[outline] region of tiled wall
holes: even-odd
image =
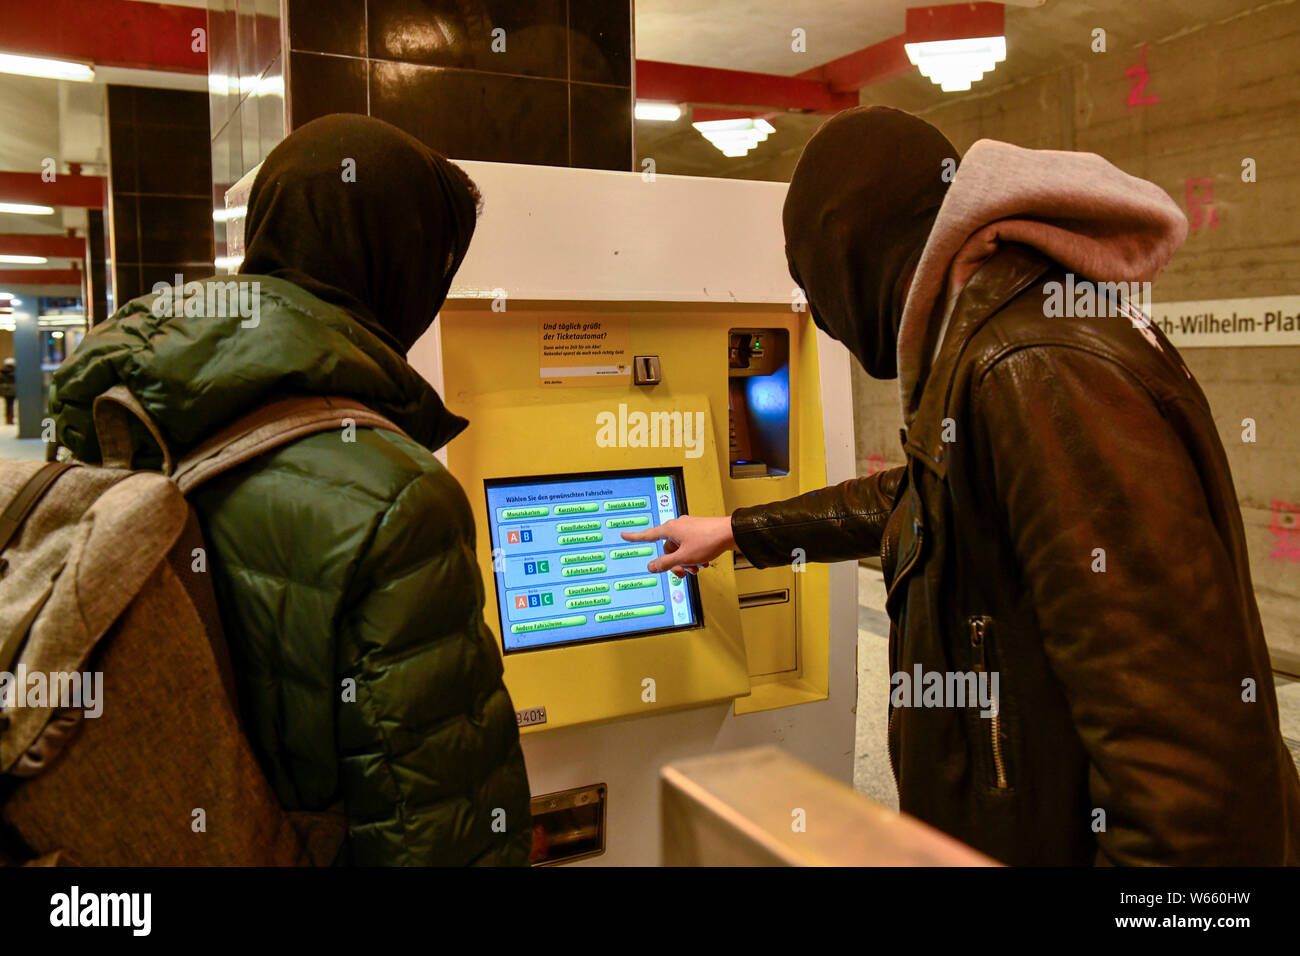
[[[225,209],[224,194],[243,174],[254,168],[285,135],[284,62],[281,40],[281,0],[208,0],[209,52],[209,101],[212,166],[211,201],[213,210]],[[227,254],[225,222],[212,223],[218,256]]]
[[[632,6],[630,0],[283,0],[209,0],[209,26],[214,206],[221,208],[225,189],[259,162],[285,133],[285,85],[287,76],[290,129],[330,112],[367,113],[394,123],[454,158],[628,170],[632,168]],[[217,224],[217,248],[225,247],[224,230]],[[504,50],[493,50],[494,40],[504,37]]]
[[[287,0],[290,53],[288,76],[291,124],[295,127],[328,112],[365,112],[398,125],[452,158],[625,170],[632,169],[632,13],[628,0]]]
[[[109,85],[108,96],[109,180],[114,299],[117,306],[150,290],[156,281],[172,282],[175,274],[208,275],[214,271],[211,214],[212,175],[209,152],[202,147],[208,140],[208,103],[203,93]]]

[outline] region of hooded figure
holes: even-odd
[[[296,130],[270,153],[258,171],[249,195],[243,273],[280,277],[349,312],[400,354],[404,355],[433,322],[446,297],[453,277],[468,250],[476,221],[476,202],[466,174],[448,160],[396,127],[366,116],[339,114],[317,119]]]
[[[437,393],[402,357],[440,309],[475,228],[476,191],[464,172],[401,130],[365,116],[329,116],[297,129],[270,153],[255,179],[249,202],[245,272],[186,283],[180,309],[166,288],[128,303],[92,331],[55,375],[51,401],[61,440],[83,461],[100,457],[90,416],[95,396],[125,383],[176,455],[282,394],[345,396],[387,417],[406,433],[367,429],[321,432],[298,439],[215,478],[190,495],[204,533],[207,560],[230,650],[242,723],[275,794],[286,809],[340,814],[348,832],[336,860],[364,864],[524,864],[531,846],[528,782],[495,637],[482,619],[483,585],[475,556],[473,519],[464,491],[431,453],[468,424],[445,409]],[[135,467],[157,460],[157,449],[141,429]]]
[[[804,291],[817,326],[845,345],[873,378],[889,379],[897,376],[896,349],[907,284],[930,233],[957,164],[958,151],[935,127],[907,113],[881,106],[847,109],[824,124],[806,145],[793,176],[782,213],[790,273]]]
[[[784,211],[788,259],[817,325],[848,348],[872,376],[899,379],[903,465],[783,501],[740,508],[729,517],[684,517],[626,538],[669,541],[650,570],[698,567],[735,548],[757,569],[788,565],[792,553],[812,562],[880,557],[888,613],[891,686],[887,747],[902,809],[1000,861],[1015,864],[1300,865],[1300,778],[1279,730],[1278,705],[1251,576],[1240,505],[1209,404],[1171,343],[1142,311],[1153,283],[1186,235],[1187,220],[1161,187],[1125,173],[1096,154],[1032,149],[981,139],[960,159],[942,135],[918,118],[876,107],[840,113],[812,138],[794,173]]]

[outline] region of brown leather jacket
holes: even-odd
[[[890,706],[889,743],[902,809],[1004,862],[1015,864],[1279,864],[1300,862],[1300,779],[1281,737],[1270,665],[1252,587],[1240,512],[1228,465],[1206,399],[1170,342],[1153,326],[1154,344],[1126,318],[1046,319],[1042,283],[1064,279],[1057,265],[1026,246],[1006,245],[963,289],[910,430],[903,433],[906,466],[777,503],[736,511],[734,540],[759,568],[787,562],[798,547],[812,560],[836,561],[880,554],[888,591],[891,672],[998,672],[996,716],[980,717],[980,706]]]

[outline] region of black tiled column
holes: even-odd
[[[632,10],[630,0],[287,0],[287,109],[290,129],[331,112],[364,112],[396,124],[452,158],[632,170]]]
[[[214,273],[211,197],[211,154],[201,146],[209,137],[208,100],[204,93],[110,85],[108,90],[109,180],[114,301],[118,306],[149,291],[157,281],[173,282],[177,272],[192,278]]]

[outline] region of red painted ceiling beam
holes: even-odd
[[[833,91],[855,91],[876,83],[909,73],[915,69],[906,55],[905,44],[941,40],[996,36],[1004,35],[1005,26],[1004,9],[1002,3],[980,2],[910,8],[906,11],[905,32],[800,74],[801,78],[823,82]]]
[[[906,11],[905,32],[907,42],[926,42],[940,40],[999,36],[1004,35],[1005,11],[1002,2],[977,2],[910,8]]]
[[[857,94],[833,92],[824,82],[801,78],[642,60],[636,60],[636,94],[638,99],[690,103],[766,107],[770,109],[806,110],[819,112],[836,111],[857,105]]]
[[[78,286],[82,284],[83,274],[81,270],[73,269],[0,269],[0,287],[8,291],[12,286],[35,285],[69,285]]]
[[[56,207],[65,206],[93,209],[104,208],[107,182],[106,177],[85,175],[60,174],[51,182],[44,181],[41,173],[13,172],[0,172],[0,202],[46,205]]]
[[[194,52],[193,30],[207,27],[205,9],[125,0],[0,0],[0,51],[14,53],[91,62],[97,65],[203,74],[208,72],[207,52]]]
[[[17,234],[0,234],[0,255],[43,256],[49,258],[64,258],[83,259],[86,255],[86,238],[57,235]]]

